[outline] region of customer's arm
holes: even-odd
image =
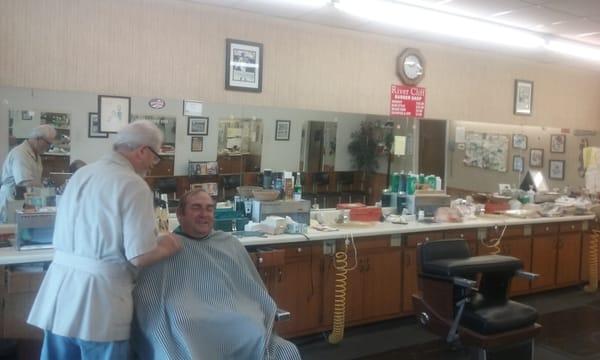
[[[158,242],[156,247],[152,250],[148,252],[138,256],[130,260],[133,265],[137,267],[143,267],[148,266],[168,257],[173,255],[180,251],[182,247],[180,240],[172,234],[161,234],[158,238]]]

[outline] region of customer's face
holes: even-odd
[[[179,213],[177,214],[180,225],[185,233],[194,237],[203,237],[209,234],[213,228],[214,220],[214,203],[212,198],[205,192],[201,192],[189,197],[183,213]]]

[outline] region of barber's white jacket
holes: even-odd
[[[121,341],[129,338],[132,315],[132,292],[135,269],[128,261],[153,249],[157,245],[152,194],[147,184],[135,171],[127,159],[114,151],[100,160],[77,171],[67,185],[58,209],[53,240],[56,251],[54,259],[43,281],[28,318],[29,323],[58,335],[77,338],[89,341]]]
[[[6,201],[14,199],[15,186],[20,185],[26,181],[30,181],[41,182],[42,172],[42,166],[41,157],[36,154],[28,142],[24,142],[12,149],[7,156],[2,168],[0,194],[0,223],[5,222],[6,218]]]

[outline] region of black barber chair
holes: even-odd
[[[468,244],[464,239],[425,242],[417,247],[417,261],[419,293],[413,295],[413,304],[419,322],[432,332],[445,337],[450,345],[460,345],[470,348],[473,359],[484,360],[507,359],[513,360],[526,359],[533,359],[533,348],[534,338],[542,328],[536,321],[538,314],[534,308],[508,299],[508,294],[511,278],[516,275],[534,279],[538,275],[522,271],[522,262],[514,257],[498,255],[475,256],[471,258]]]

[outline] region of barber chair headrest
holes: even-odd
[[[479,273],[502,272],[513,273],[522,268],[522,262],[518,258],[500,255],[471,256],[467,242],[461,238],[456,240],[445,240],[428,242],[420,245],[421,263],[421,274],[428,275],[452,277],[463,277]]]

